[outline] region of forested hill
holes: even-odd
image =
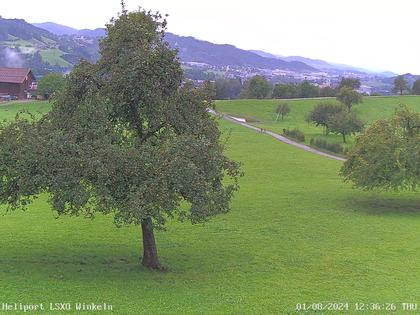
[[[280,69],[289,70],[297,72],[316,71],[316,69],[304,63],[296,61],[289,62],[273,58],[269,58],[263,57],[255,53],[237,48],[231,45],[220,45],[211,43],[206,41],[198,40],[192,37],[185,37],[176,35],[171,33],[166,33],[166,39],[171,46],[178,49],[180,58],[184,62],[190,62],[203,63],[214,66],[231,66],[250,67],[262,69]]]
[[[42,75],[52,71],[57,72],[68,72],[82,58],[86,59],[92,62],[96,61],[99,57],[98,48],[98,39],[79,35],[58,35],[33,25],[21,19],[5,19],[0,17],[0,67],[31,67],[36,75]]]
[[[171,33],[167,33],[165,38],[172,47],[178,49],[180,58],[184,62],[203,63],[214,67],[232,66],[247,67],[265,69],[279,69],[290,70],[298,72],[313,71],[316,69],[302,62],[296,61],[291,62],[280,60],[276,58],[265,58],[255,53],[237,48],[231,45],[219,45],[189,37],[179,36]],[[100,28],[93,30],[79,30],[51,22],[33,24],[49,31],[54,34],[60,35],[64,35],[96,37],[102,37],[106,34],[105,29]]]

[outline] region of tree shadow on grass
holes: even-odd
[[[420,215],[420,194],[413,195],[409,196],[383,196],[379,195],[360,197],[352,198],[350,201],[350,205],[353,210],[363,212],[370,215]]]

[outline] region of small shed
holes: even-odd
[[[30,68],[0,68],[0,95],[8,95],[15,96],[19,99],[27,99],[29,94],[33,89],[36,84],[36,80]]]

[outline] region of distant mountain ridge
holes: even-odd
[[[51,22],[29,24],[21,19],[5,19],[0,17],[0,66],[21,66],[30,67],[38,74],[45,74],[52,71],[67,72],[83,58],[94,63],[99,57],[99,39],[106,35],[106,29],[100,28],[93,30],[85,29],[81,30]],[[228,75],[246,78],[256,73],[269,76],[285,76],[293,80],[304,80],[308,76],[314,80],[314,73],[319,77],[323,71],[336,78],[343,75],[361,74],[366,75],[369,71],[350,66],[334,64],[321,60],[295,56],[288,57],[276,55],[261,51],[247,51],[228,44],[216,44],[189,36],[181,36],[166,32],[165,38],[171,47],[178,50],[180,59],[187,69],[192,67],[192,71],[201,71],[208,74],[221,76]],[[395,73],[373,73],[382,78],[394,76]]]
[[[279,59],[263,57],[255,53],[240,49],[232,45],[222,44],[216,44],[190,37],[179,36],[171,33],[166,33],[165,38],[171,47],[178,49],[180,59],[185,62],[195,62],[218,66],[233,66],[250,67],[266,69],[281,69],[299,72],[307,72],[316,71],[318,70],[300,61],[284,61]]]
[[[333,63],[318,59],[314,59],[300,56],[288,56],[276,55],[268,53],[263,51],[257,50],[250,50],[250,51],[265,57],[275,58],[287,61],[297,61],[302,62],[310,66],[320,70],[335,71],[349,71],[363,73],[374,73],[386,77],[392,77],[397,75],[397,74],[389,71],[379,72],[357,67],[352,66],[344,64]]]
[[[79,30],[74,28],[59,24],[52,22],[46,22],[42,23],[33,23],[31,24],[37,27],[48,31],[53,34],[58,35],[73,35],[91,37],[103,37],[107,34],[105,28],[97,28],[93,30],[89,29],[83,29]]]
[[[229,66],[246,67],[272,70],[277,69],[294,71],[300,73],[319,71],[324,71],[337,74],[345,74],[346,72],[359,73],[373,73],[379,76],[386,77],[394,77],[396,74],[392,72],[377,72],[348,65],[328,62],[323,60],[310,58],[299,56],[286,56],[276,55],[259,50],[242,50],[232,45],[224,44],[225,45],[216,44],[189,36],[181,36],[170,33],[166,33],[166,39],[171,47],[179,50],[179,56],[182,61],[188,63],[206,64],[212,66]],[[61,35],[82,36],[96,38],[100,38],[106,35],[106,29],[102,28],[98,28],[94,30],[79,30],[66,26],[51,22],[35,23],[33,24],[56,35]]]
[[[300,72],[311,71],[316,71],[316,69],[306,64],[299,61],[284,61],[273,58],[268,58],[262,57],[257,54],[243,50],[231,45],[220,45],[197,39],[190,37],[179,36],[171,33],[166,33],[166,39],[172,48],[178,49],[180,59],[184,62],[201,63],[213,66],[234,66],[273,69],[282,69]],[[103,37],[106,33],[105,29],[85,30],[79,30],[61,25],[56,23],[49,22],[33,24],[38,27],[43,28],[54,34],[60,35],[75,35],[91,37]]]

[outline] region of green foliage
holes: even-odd
[[[362,295],[366,300],[405,301],[407,294],[420,292],[418,277],[413,276],[420,267],[418,248],[420,237],[419,197],[415,192],[367,192],[353,189],[336,174],[343,163],[300,150],[227,121],[219,121],[219,129],[226,135],[230,133],[228,157],[242,162],[246,176],[241,179],[241,190],[232,201],[232,211],[226,216],[221,216],[204,225],[191,226],[175,221],[168,222],[167,231],[156,233],[160,247],[159,254],[164,264],[172,268],[166,273],[145,272],[137,267],[139,257],[137,248],[141,239],[137,225],[115,230],[111,216],[99,216],[93,221],[78,217],[53,217],[46,195],[41,195],[25,213],[17,212],[0,218],[0,255],[2,259],[1,280],[7,300],[52,301],[80,302],[80,299],[106,303],[114,306],[113,314],[133,315],[146,314],[231,314],[295,314],[296,301],[319,301],[325,298],[339,300],[343,297],[351,303],[360,301]],[[268,114],[273,114],[278,101],[272,101],[273,105]],[[269,107],[259,102],[260,110]],[[4,119],[3,110],[0,106],[0,118]],[[292,110],[296,114],[301,103]],[[25,103],[32,106],[38,103]]]
[[[338,87],[338,91],[339,90],[344,87],[347,87],[353,90],[355,90],[359,89],[361,85],[360,81],[361,80],[357,78],[343,77],[342,76],[340,83]]]
[[[204,222],[214,215],[228,212],[230,199],[238,187],[239,165],[225,156],[217,125],[207,112],[208,96],[188,84],[182,85],[182,71],[175,52],[171,50],[163,39],[166,22],[160,15],[141,10],[129,13],[124,12],[107,26],[108,35],[101,43],[101,58],[97,64],[82,62],[68,76],[65,89],[55,100],[52,110],[39,121],[22,117],[0,129],[0,201],[7,204],[13,209],[24,207],[41,192],[49,192],[51,206],[60,214],[83,215],[93,218],[97,212],[113,215],[117,226],[132,224],[142,225],[144,251],[143,264],[149,268],[160,269],[152,228],[163,228],[168,219],[176,218],[194,223]]]
[[[305,136],[303,132],[296,128],[291,130],[287,129],[283,129],[283,135],[287,136],[287,137],[291,138],[300,142],[304,142],[305,140]]]
[[[325,134],[328,135],[329,131],[329,120],[331,116],[338,113],[343,111],[343,107],[342,106],[326,102],[322,102],[318,104],[317,104],[313,109],[308,115],[306,118],[306,121],[314,124],[317,126],[323,126],[325,129]]]
[[[205,81],[201,87],[200,89],[206,99],[206,101],[209,107],[214,108],[214,101],[216,97],[216,90],[215,85],[214,83],[209,81]]]
[[[397,110],[392,118],[379,120],[370,126],[363,134],[356,138],[356,143],[349,153],[349,157],[347,161],[343,166],[341,170],[341,174],[347,181],[351,181],[358,187],[365,189],[376,189],[374,188],[416,190],[420,182],[420,113],[411,111],[406,107],[402,107]]]
[[[60,91],[64,88],[65,84],[65,79],[63,75],[59,73],[50,73],[41,78],[38,83],[37,91],[38,95],[40,95],[48,99],[50,96]]]
[[[273,99],[267,99],[265,100],[242,100],[216,101],[218,111],[230,114],[236,117],[252,117],[258,127],[278,133],[282,134],[284,128],[292,129],[297,128],[304,132],[307,139],[304,143],[309,144],[310,138],[324,138],[329,142],[342,142],[342,135],[330,134],[325,137],[325,127],[310,123],[306,120],[309,114],[320,101],[319,99],[310,99],[288,100],[287,102],[291,108],[291,112],[281,124],[275,122],[276,115],[275,111],[280,101]],[[401,102],[405,103],[411,110],[420,111],[420,97],[414,96],[389,96],[385,97],[365,97],[362,106],[351,109],[368,124],[372,123],[378,119],[391,117],[398,106]],[[355,136],[346,136],[346,143],[343,147],[348,147],[353,145]],[[322,100],[324,102],[340,105],[334,98]]]
[[[341,134],[343,138],[343,142],[346,143],[346,135],[353,134],[359,132],[363,130],[364,124],[353,112],[342,111],[330,116],[328,120],[328,124],[330,131],[336,134]]]
[[[314,85],[307,81],[303,81],[298,87],[299,91],[299,96],[303,98],[319,97],[320,90],[319,87]]]
[[[416,80],[413,84],[412,89],[412,94],[416,95],[420,95],[420,79]]]
[[[340,154],[344,152],[343,146],[339,143],[330,143],[325,140],[326,139],[315,138],[311,138],[310,143],[310,145],[318,148],[326,150],[331,152]]]
[[[322,97],[336,97],[337,91],[336,89],[327,86],[320,89],[319,96]]]
[[[217,79],[215,82],[216,95],[216,99],[220,100],[225,99],[234,99],[238,97],[241,92],[243,88],[242,83],[240,79]]]
[[[394,81],[394,87],[393,91],[395,92],[399,92],[401,96],[402,95],[404,91],[409,90],[409,86],[407,81],[403,75],[400,75],[396,77]]]
[[[277,122],[280,115],[281,117],[281,119],[284,120],[284,116],[287,116],[290,112],[291,110],[289,105],[287,104],[289,103],[281,103],[277,106],[276,111],[277,116],[276,119]]]
[[[258,75],[257,75],[253,77],[246,83],[243,92],[243,97],[245,98],[256,99],[263,99],[267,97],[271,91],[271,86],[270,84],[265,77]]]
[[[278,99],[282,99],[305,98],[309,98],[320,97],[322,89],[315,85],[314,85],[307,81],[304,81],[299,84],[289,83],[291,84],[285,84],[279,83],[275,85],[273,90],[272,97]],[[324,90],[325,93],[331,93],[327,90]],[[335,92],[334,95],[335,97]]]
[[[349,111],[350,111],[353,105],[356,104],[362,103],[363,98],[361,94],[349,87],[345,86],[341,88],[340,88],[338,93],[337,96],[337,100],[339,100],[342,104],[346,106]]]
[[[298,88],[296,84],[281,84],[279,83],[274,86],[272,97],[278,99],[290,99],[299,97],[299,95]]]

